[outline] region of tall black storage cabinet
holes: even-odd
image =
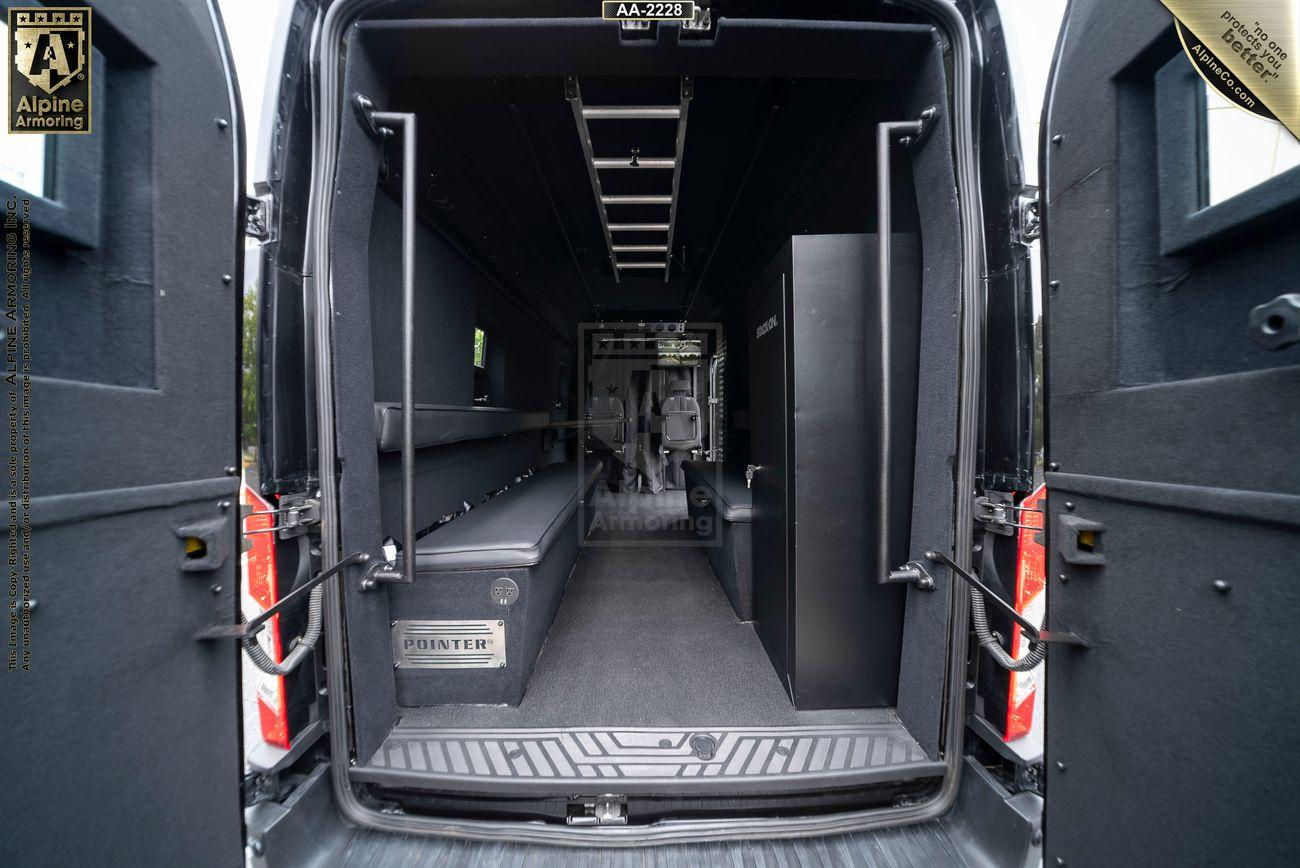
[[[796,707],[803,709],[894,706],[896,702],[905,589],[877,582],[880,389],[880,339],[877,237],[873,235],[794,236],[749,292],[753,522],[754,611],[759,634]],[[910,521],[919,320],[919,256],[916,236],[895,234],[892,241],[892,455],[890,471],[891,564],[906,561]]]

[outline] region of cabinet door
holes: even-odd
[[[787,671],[794,665],[789,654],[790,599],[788,591],[791,567],[789,486],[788,482],[790,441],[788,397],[788,363],[791,336],[788,326],[788,281],[786,273],[778,273],[751,303],[749,323],[751,394],[751,462],[754,466],[752,487],[755,617],[768,650]]]

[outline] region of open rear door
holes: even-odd
[[[1258,170],[1254,130],[1219,139],[1200,78],[1182,52],[1169,11],[1154,0],[1123,4],[1073,0],[1064,29],[1045,114],[1047,458],[1050,499],[1049,625],[1084,637],[1089,647],[1052,646],[1047,681],[1045,865],[1294,864],[1300,779],[1295,740],[1300,727],[1300,667],[1295,627],[1300,614],[1300,352],[1297,306],[1276,298],[1300,291],[1300,169],[1289,170],[1229,197],[1241,169]],[[1230,106],[1229,122],[1252,120]]]
[[[237,619],[238,563],[238,323],[240,295],[242,128],[228,55],[215,8],[202,0],[101,0],[92,6],[91,48],[83,67],[90,77],[93,125],[91,135],[47,135],[34,146],[47,167],[43,180],[0,190],[22,226],[25,197],[30,203],[30,243],[19,228],[9,240],[30,255],[29,292],[10,299],[8,374],[29,350],[30,381],[19,371],[6,381],[6,465],[19,498],[10,513],[9,632],[0,716],[5,746],[0,865],[237,865],[242,861],[239,651],[234,641],[196,641],[200,629]]]

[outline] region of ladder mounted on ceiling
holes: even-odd
[[[619,282],[622,270],[662,270],[665,283],[670,279],[672,247],[689,103],[693,96],[693,78],[685,75],[680,79],[680,100],[678,105],[632,106],[589,106],[584,104],[576,75],[565,77],[565,95],[572,107],[615,280]],[[675,153],[670,157],[641,157],[639,148],[633,148],[629,157],[595,156],[588,121],[623,121],[676,122]],[[602,190],[601,171],[671,170],[670,194],[655,193],[607,196]],[[610,222],[610,208],[619,209],[628,206],[658,206],[667,208],[667,220],[650,222]],[[615,233],[663,233],[664,243],[616,244]],[[659,254],[663,257],[641,258],[638,254]]]

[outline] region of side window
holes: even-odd
[[[480,327],[476,327],[474,333],[473,363],[475,368],[479,370],[486,370],[487,364],[487,337],[486,330]]]
[[[1154,78],[1155,135],[1157,142],[1160,252],[1166,256],[1199,253],[1270,222],[1277,224],[1300,209],[1300,144],[1277,122],[1259,118],[1229,103],[1205,84],[1181,51],[1159,69]]]
[[[1213,206],[1258,186],[1300,164],[1300,142],[1278,122],[1254,115],[1233,105],[1207,84],[1202,84],[1205,104],[1201,148],[1202,207]]]
[[[100,127],[105,75],[117,75],[117,70],[109,71],[103,53],[92,48],[92,126],[99,135],[68,135],[50,136],[40,133],[9,133],[5,124],[0,124],[0,195],[6,199],[30,197],[31,219],[34,230],[67,246],[79,249],[96,248],[101,240],[99,209],[104,136],[112,134]],[[0,78],[0,99],[8,105],[8,72]],[[8,47],[10,36],[7,24],[0,21],[0,42]]]
[[[0,125],[0,182],[30,195],[43,198],[47,196],[47,163],[50,153],[46,134],[21,134],[9,133],[6,125]],[[0,105],[9,106],[8,90],[9,78],[7,70],[0,78]],[[7,46],[9,42],[9,30],[6,22],[0,21],[0,40]]]
[[[474,328],[472,361],[474,370],[474,378],[473,401],[475,405],[487,405],[491,403],[491,397],[489,393],[488,364],[488,331],[480,325]]]

